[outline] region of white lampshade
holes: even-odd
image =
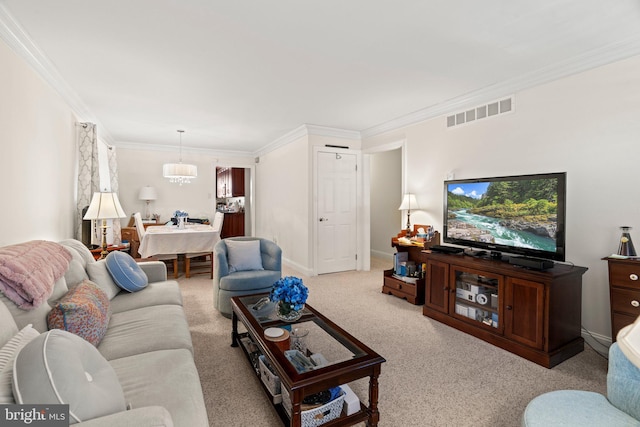
[[[415,195],[411,193],[405,193],[402,202],[399,208],[397,209],[402,210],[414,210],[419,209],[419,207],[416,200]]]
[[[191,179],[197,177],[197,165],[178,163],[163,164],[163,177],[171,179],[184,180],[187,182]]]
[[[156,200],[157,198],[157,193],[155,188],[150,186],[145,186],[140,189],[139,194],[139,200],[143,200],[147,201],[152,200]]]
[[[83,218],[84,219],[108,219],[123,218],[127,216],[120,204],[117,194],[110,192],[97,192],[93,194],[91,202],[87,211]]]
[[[182,134],[186,131],[182,130],[178,130],[180,137],[180,158],[179,163],[169,163],[163,165],[163,177],[168,178],[173,183],[178,183],[180,186],[184,183],[190,183],[191,179],[197,178],[197,166],[195,165],[182,163]]]

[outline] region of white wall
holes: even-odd
[[[427,209],[411,215],[415,222],[436,224],[438,232],[442,230],[443,179],[453,170],[456,178],[466,178],[563,171],[567,171],[567,261],[590,269],[583,278],[582,314],[584,328],[607,338],[611,335],[607,267],[601,258],[617,251],[620,225],[636,226],[635,239],[640,243],[640,200],[638,186],[638,162],[640,150],[640,56],[520,92],[515,94],[515,112],[447,130],[445,116],[362,141],[364,149],[404,138],[407,143],[407,186],[417,194],[419,204]]]
[[[402,228],[402,220],[406,220],[406,214],[398,209],[402,200],[402,169],[401,148],[380,152],[371,155],[370,162],[370,211],[371,255],[388,259],[392,259],[395,250],[391,245],[391,238],[396,236]]]
[[[208,218],[212,221],[216,208],[216,197],[215,168],[220,161],[227,162],[231,161],[200,153],[192,153],[183,148],[182,155],[183,163],[195,164],[198,168],[198,177],[187,184],[179,185],[171,182],[162,176],[162,167],[164,163],[175,163],[179,156],[178,148],[174,151],[157,151],[143,150],[121,147],[117,147],[118,170],[119,180],[119,198],[123,208],[128,216],[138,211],[144,214],[145,208],[145,202],[138,199],[139,190],[146,185],[155,187],[158,194],[157,200],[151,202],[150,207],[151,213],[159,213],[161,222],[169,221],[174,212],[179,209],[188,212],[190,217],[197,218]],[[234,164],[244,164],[249,165],[253,162],[252,158],[237,158],[232,160]],[[122,221],[123,226],[128,224],[128,218]]]
[[[0,246],[35,239],[60,240],[73,237],[76,193],[76,117],[53,89],[2,41],[0,41],[0,157],[0,197],[2,204],[0,215]]]
[[[260,161],[256,166],[256,198],[255,203],[256,235],[275,241],[281,248],[283,252],[283,261],[306,273],[311,263],[309,244],[310,240],[309,227],[310,171],[308,138],[304,136],[280,148],[260,157]]]

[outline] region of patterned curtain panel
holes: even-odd
[[[99,186],[100,183],[96,125],[92,123],[82,123],[79,127],[78,142],[79,154],[78,177],[78,187],[76,217],[75,238],[81,241],[83,240],[83,234],[82,230],[83,222],[83,210],[89,206],[93,193],[100,191]]]
[[[108,152],[108,160],[110,180],[111,191],[117,194],[119,194],[116,153],[115,147],[109,147]],[[114,245],[121,245],[121,224],[119,219],[114,219],[116,220],[112,220],[113,242]]]

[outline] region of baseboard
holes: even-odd
[[[370,250],[370,256],[372,257],[379,258],[387,260],[393,260],[393,254],[388,253],[376,250]]]
[[[308,276],[312,276],[314,275],[313,270],[303,266],[288,259],[283,257],[282,259],[282,263],[288,267],[293,269],[299,272],[304,275]]]
[[[581,335],[587,344],[591,347],[597,352],[606,356],[608,353],[608,349],[612,344],[612,337],[606,336],[589,331],[584,328],[581,328]]]

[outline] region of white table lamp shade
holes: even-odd
[[[93,194],[91,202],[87,211],[83,218],[84,219],[108,219],[123,218],[127,216],[120,204],[117,194],[109,192],[97,192]]]
[[[416,200],[415,195],[411,193],[405,193],[402,202],[399,208],[397,209],[402,210],[414,210],[419,209],[419,207]]]
[[[152,200],[156,200],[157,198],[157,193],[155,188],[150,186],[145,186],[140,189],[139,194],[139,200],[143,200],[147,201]]]

